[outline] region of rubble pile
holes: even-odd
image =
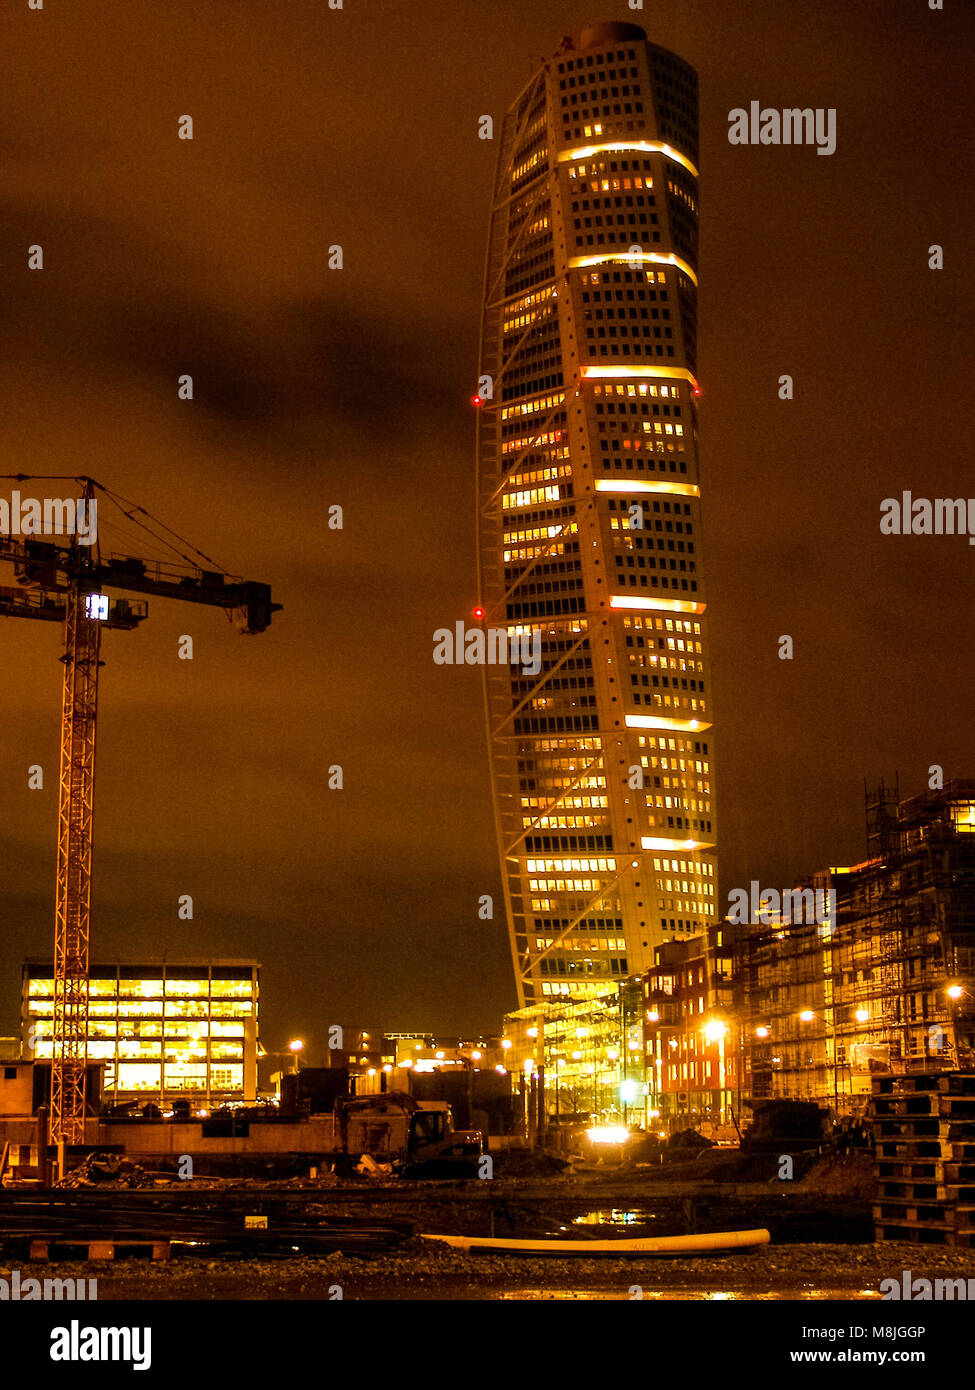
[[[568,1160],[545,1151],[531,1151],[527,1149],[509,1149],[494,1156],[494,1171],[496,1176],[510,1178],[545,1177],[558,1175],[570,1167]]]
[[[80,1188],[95,1187],[110,1184],[115,1187],[135,1189],[155,1186],[155,1178],[139,1165],[126,1159],[121,1154],[105,1153],[92,1153],[56,1183],[59,1188]]]

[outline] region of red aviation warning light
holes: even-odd
[[[473,609],[473,617],[478,620],[484,619],[485,614],[484,607],[478,606]]]
[[[476,394],[472,398],[472,404],[476,407],[480,407],[483,403],[483,399],[480,395]]]
[[[701,389],[698,383],[695,382],[693,386],[693,393],[694,397],[701,397]]]

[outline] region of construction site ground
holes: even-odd
[[[725,1181],[699,1176],[687,1164],[664,1174],[658,1169],[612,1169],[456,1182],[425,1182],[327,1177],[267,1184],[211,1179],[124,1194],[125,1202],[181,1209],[196,1193],[217,1196],[241,1216],[266,1210],[271,1231],[284,1202],[290,1213],[328,1223],[329,1217],[370,1225],[412,1219],[420,1232],[525,1237],[617,1238],[768,1227],[773,1243],[753,1251],[706,1257],[566,1258],[468,1254],[413,1236],[393,1250],[357,1257],[340,1250],[314,1256],[288,1250],[252,1255],[208,1246],[175,1243],[167,1262],[128,1256],[111,1261],[64,1260],[32,1264],[9,1241],[2,1246],[0,1276],[13,1268],[40,1277],[97,1277],[99,1300],[244,1300],[633,1298],[636,1285],[644,1298],[880,1298],[880,1281],[909,1270],[919,1278],[975,1278],[975,1251],[909,1243],[874,1244],[871,1216],[872,1168],[869,1154],[815,1160],[800,1181]],[[99,1197],[112,1199],[102,1185]]]
[[[718,1257],[584,1260],[470,1255],[418,1241],[397,1255],[365,1260],[340,1255],[256,1261],[186,1256],[162,1264],[133,1258],[112,1263],[76,1262],[21,1268],[22,1274],[98,1279],[98,1300],[264,1300],[432,1300],[581,1298],[632,1299],[637,1285],[643,1298],[880,1299],[880,1282],[910,1269],[914,1278],[975,1278],[972,1252],[906,1244],[847,1246],[816,1244],[769,1246],[755,1252]],[[6,1258],[0,1277],[8,1277],[12,1262]]]

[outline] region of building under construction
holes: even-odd
[[[853,1113],[864,1106],[874,1075],[921,1067],[968,1068],[975,1057],[975,781],[955,781],[900,803],[896,788],[882,787],[866,795],[868,860],[849,868],[833,868],[812,880],[816,896],[828,909],[811,920],[783,920],[753,929],[742,938],[738,966],[745,1060],[745,1090],[753,1098],[805,1098]]]
[[[504,1026],[508,1063],[512,1076],[519,1075],[525,1109],[534,1113],[540,1125],[590,1124],[600,1128],[631,1124],[646,1126],[650,1117],[644,1062],[643,999],[641,976],[611,986],[595,998],[540,1002],[506,1015]]]

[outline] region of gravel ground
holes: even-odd
[[[471,1255],[416,1241],[394,1256],[365,1260],[341,1255],[257,1261],[179,1256],[164,1264],[133,1258],[110,1262],[20,1265],[21,1277],[98,1278],[98,1300],[327,1300],[332,1298],[390,1300],[604,1297],[628,1299],[635,1284],[643,1290],[643,1297],[688,1298],[727,1295],[748,1298],[879,1298],[879,1281],[910,1269],[916,1278],[975,1278],[975,1252],[903,1243],[855,1246],[815,1245],[767,1246],[757,1251],[720,1257],[566,1260]],[[0,1276],[8,1278],[11,1261],[6,1260]]]
[[[494,1234],[553,1234],[595,1214],[615,1236],[655,1235],[685,1231],[683,1200],[691,1197],[707,1202],[697,1229],[769,1227],[774,1243],[756,1250],[721,1256],[565,1259],[468,1254],[414,1238],[393,1255],[367,1259],[341,1254],[260,1259],[179,1249],[168,1263],[134,1257],[105,1262],[33,1264],[9,1250],[0,1256],[0,1278],[16,1267],[24,1277],[97,1278],[99,1300],[415,1300],[627,1298],[638,1284],[645,1298],[879,1298],[880,1281],[908,1270],[923,1278],[975,1278],[975,1251],[905,1243],[873,1244],[870,1202],[873,1180],[869,1156],[859,1155],[821,1162],[803,1182],[788,1189],[758,1170],[734,1184],[690,1178],[693,1164],[670,1172],[611,1169],[588,1173],[503,1175],[493,1182],[426,1183],[292,1180],[266,1186],[203,1180],[192,1187],[242,1189],[258,1211],[279,1192],[301,1188],[298,1209],[327,1221],[330,1214],[360,1217],[368,1224],[388,1218],[412,1217],[419,1229]]]

